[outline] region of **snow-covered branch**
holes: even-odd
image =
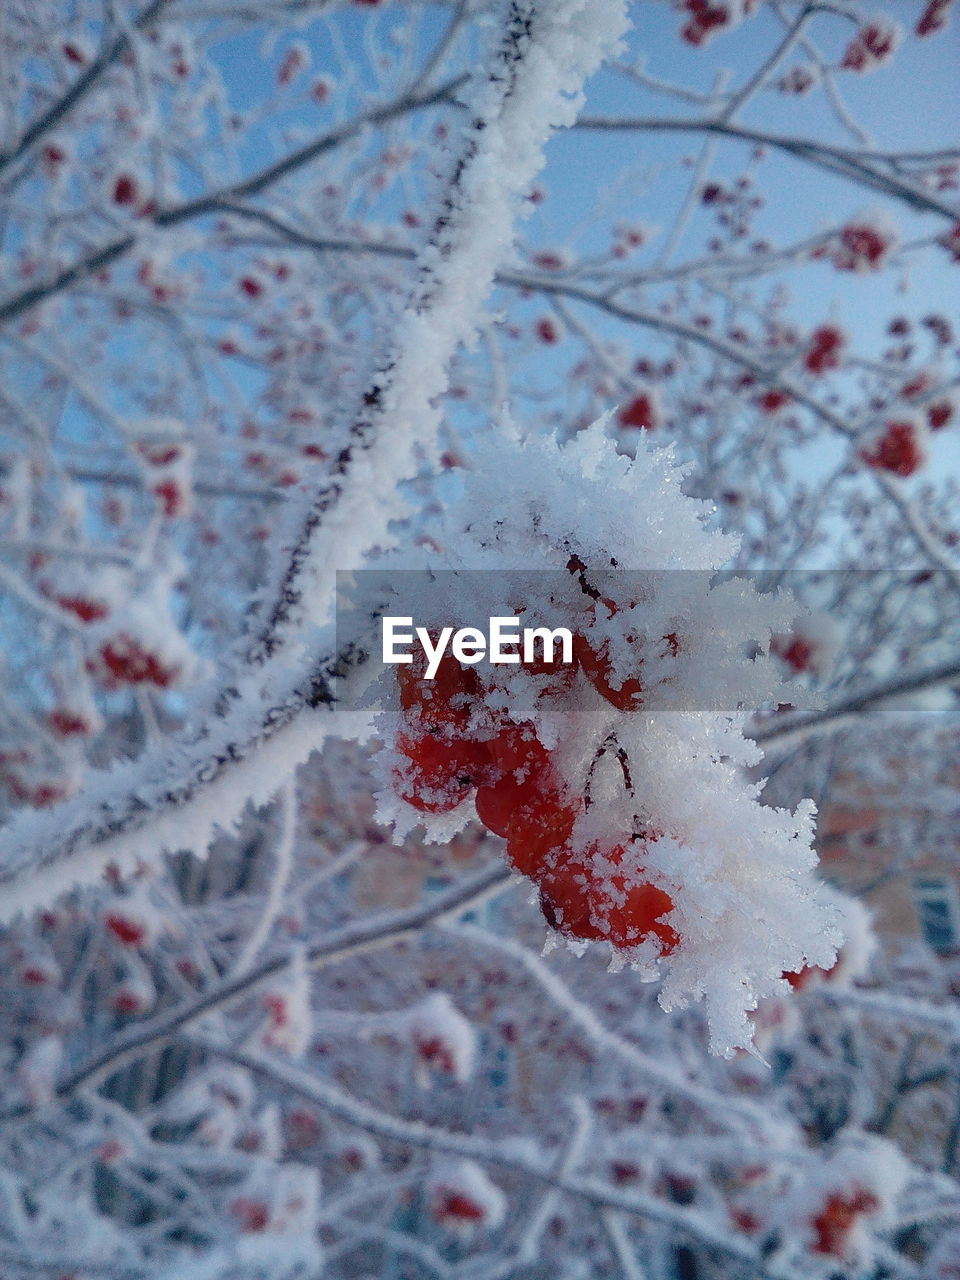
[[[898,164],[908,157],[895,151],[888,154],[834,146],[815,139],[791,136],[744,126],[729,120],[715,117],[617,116],[582,116],[577,123],[577,129],[607,132],[682,132],[705,133],[779,150],[795,158],[872,190],[900,201],[918,211],[932,213],[955,222],[958,216],[957,206],[898,172]],[[908,158],[920,168],[926,163],[933,165],[956,156],[954,151],[912,154]]]
[[[553,128],[573,122],[581,84],[623,33],[624,6],[566,0],[546,12],[519,1],[510,5],[506,29],[489,79],[481,78],[465,152],[454,173],[436,231],[423,254],[415,300],[398,323],[399,343],[369,390],[338,461],[338,478],[315,495],[288,561],[267,625],[252,655],[258,665],[277,653],[307,625],[331,632],[336,572],[359,566],[366,551],[386,540],[391,521],[405,514],[397,484],[414,473],[423,450],[430,454],[441,415],[435,401],[444,388],[451,356],[473,337],[481,306],[510,242],[521,201],[542,162],[543,146]],[[332,702],[329,683],[344,655],[277,657],[257,676],[241,676],[227,699],[228,710],[197,739],[166,753],[163,761],[144,760],[89,788],[85,805],[54,823],[27,816],[8,827],[0,855],[6,910],[12,913],[78,883],[96,880],[111,860],[128,867],[132,859],[157,857],[162,851],[190,848],[202,854],[216,826],[228,828],[251,798],[265,799],[318,742],[316,706]],[[99,817],[90,822],[91,800]]]
[[[370,951],[389,947],[479,905],[509,884],[510,870],[499,862],[467,880],[429,898],[408,911],[369,916],[315,942],[307,951],[287,952],[264,961],[238,975],[225,978],[194,999],[182,1003],[148,1021],[137,1024],[79,1066],[55,1086],[55,1097],[64,1099],[109,1077],[124,1065],[133,1062],[209,1014],[249,994],[261,984],[302,962],[311,967],[327,966]],[[0,1124],[34,1113],[38,1105],[26,1103],[0,1111]]]
[[[780,715],[761,724],[750,733],[753,739],[765,745],[774,743],[788,748],[812,734],[840,730],[855,722],[865,713],[895,704],[916,694],[940,688],[952,688],[960,682],[960,662],[948,661],[937,667],[922,671],[911,672],[878,682],[837,699],[827,706],[818,710]]]

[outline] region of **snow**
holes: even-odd
[[[285,714],[307,674],[316,671],[316,653],[331,653],[336,572],[360,566],[372,548],[392,543],[391,524],[407,511],[397,484],[417,472],[424,450],[431,452],[441,419],[439,396],[446,386],[450,359],[459,347],[474,342],[483,304],[499,266],[510,252],[515,220],[530,211],[527,194],[543,162],[543,147],[554,128],[573,123],[582,100],[582,83],[615,48],[627,25],[625,0],[561,0],[536,12],[533,39],[518,58],[512,43],[505,48],[511,79],[479,77],[468,100],[468,118],[484,122],[470,140],[443,246],[429,246],[421,263],[422,289],[400,320],[381,409],[372,431],[359,430],[345,481],[318,497],[324,516],[310,541],[296,585],[306,608],[289,619],[276,662],[243,663],[229,676],[239,695],[232,709],[176,747],[89,779],[85,803],[58,810],[55,821],[27,813],[7,827],[0,861],[4,919],[44,902],[78,884],[96,882],[108,862],[123,867],[186,848],[203,855],[216,830],[230,830],[247,804],[268,800],[329,731],[350,729],[301,705]],[[177,663],[188,664],[187,653],[169,654]],[[172,647],[176,640],[166,630],[163,643]]]
[[[428,1178],[426,1189],[433,1215],[441,1223],[456,1231],[470,1231],[478,1226],[487,1229],[497,1228],[502,1222],[506,1211],[506,1198],[481,1166],[469,1159],[439,1161]]]
[[[817,1248],[816,1220],[831,1195],[845,1196],[862,1191],[874,1199],[871,1207],[859,1214],[838,1245],[840,1259],[861,1269],[874,1260],[877,1241],[866,1228],[866,1220],[874,1230],[890,1224],[896,1199],[908,1182],[910,1170],[907,1162],[893,1143],[873,1135],[861,1134],[848,1137],[815,1164],[808,1165],[806,1177],[796,1183],[783,1200],[776,1218],[788,1243],[780,1252],[782,1262],[799,1249],[805,1250],[807,1265],[814,1267],[816,1273],[835,1274],[838,1261],[837,1251]]]
[[[416,1051],[422,1060],[418,1074],[422,1084],[428,1081],[424,1068],[434,1066],[449,1072],[457,1083],[464,1084],[473,1074],[477,1050],[476,1036],[471,1024],[460,1012],[445,993],[435,991],[410,1012],[405,1020]]]
[[[660,1000],[667,1011],[701,1000],[707,1005],[713,1051],[727,1055],[752,1043],[750,1013],[761,999],[782,992],[782,974],[809,965],[831,968],[841,939],[841,912],[815,873],[814,806],[807,800],[793,813],[761,804],[763,786],[744,777],[744,767],[760,762],[760,749],[742,733],[749,709],[765,698],[775,700],[782,673],[768,654],[771,637],[791,622],[797,609],[787,595],[760,596],[746,579],[711,580],[736,548],[732,539],[707,527],[708,506],[685,496],[671,452],[641,440],[633,460],[617,454],[604,418],[566,443],[523,433],[509,422],[478,445],[460,497],[451,503],[438,535],[444,554],[426,551],[383,557],[386,568],[360,600],[389,595],[392,580],[403,599],[396,611],[422,625],[471,625],[484,616],[510,616],[516,608],[608,643],[613,669],[623,679],[642,657],[645,694],[639,711],[614,708],[581,674],[568,690],[545,697],[538,676],[507,666],[486,669],[488,707],[517,723],[532,722],[574,796],[588,793],[592,804],[573,829],[573,847],[587,851],[625,842],[638,827],[658,834],[624,853],[620,873],[669,893],[674,909],[663,919],[680,935],[680,946],[661,961],[654,937],[612,957],[663,979]],[[433,840],[444,841],[474,815],[467,800],[451,813],[424,815],[393,794],[389,773],[402,760],[388,747],[381,756],[380,819],[394,824],[398,839],[419,823]],[[381,732],[390,741],[399,723],[392,666],[381,677]],[[562,567],[577,555],[611,608],[584,598],[576,575]],[[594,871],[609,878],[610,865],[593,852]],[[624,759],[605,748],[613,734]],[[624,786],[624,761],[635,786]]]

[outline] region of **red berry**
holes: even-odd
[[[908,399],[913,399],[921,395],[928,389],[930,381],[928,373],[920,372],[914,376],[906,383],[901,387],[901,394]]]
[[[909,421],[892,421],[887,423],[884,431],[872,448],[862,450],[860,456],[871,467],[888,471],[905,478],[913,474],[924,462],[924,456],[914,424]]]
[[[815,651],[813,644],[801,635],[790,637],[775,637],[771,644],[771,651],[796,672],[808,670]]]
[[[836,269],[856,272],[880,268],[892,242],[881,230],[867,223],[857,224],[852,223],[842,228],[839,237],[839,244],[832,258]]]
[[[584,809],[584,803],[581,798],[564,795],[557,789],[551,788],[521,801],[511,813],[507,830],[507,857],[516,870],[534,879],[539,879],[545,866],[554,855],[568,846],[577,819]]]
[[[938,238],[938,243],[947,250],[954,261],[960,262],[960,219],[951,228],[950,230]]]
[[[550,927],[568,937],[583,940],[603,940],[605,935],[594,915],[594,883],[592,874],[585,863],[571,858],[561,858],[556,866],[539,877],[541,911]]]
[[[668,653],[674,657],[678,656],[682,648],[680,640],[676,632],[671,632],[662,637],[665,646],[662,651],[661,656],[665,657]]]
[[[151,491],[158,502],[162,515],[166,518],[174,518],[184,513],[186,505],[184,489],[174,478],[166,478],[156,483],[151,487]]]
[[[643,685],[637,676],[629,676],[616,686],[612,663],[609,656],[609,640],[604,640],[596,650],[583,635],[576,633],[573,639],[574,653],[580,666],[598,692],[615,707],[624,711],[636,710],[642,703]]]
[[[266,1205],[263,1201],[245,1197],[239,1197],[230,1204],[230,1212],[238,1220],[242,1233],[255,1233],[265,1230],[269,1221],[269,1213]]]
[[[685,0],[681,7],[691,14],[691,18],[682,28],[680,33],[682,40],[695,47],[700,46],[714,30],[721,29],[731,21],[731,13],[729,5],[721,0]]]
[[[267,1010],[271,1026],[278,1029],[284,1027],[288,1024],[289,1016],[287,1001],[284,995],[280,993],[271,993],[263,996],[261,1002],[263,1007]]]
[[[954,415],[954,404],[948,399],[930,402],[927,407],[927,414],[928,424],[931,430],[940,430],[948,424]]]
[[[135,204],[139,197],[138,187],[134,179],[130,175],[122,174],[116,178],[113,188],[112,195],[113,202],[122,206],[130,206]]]
[[[111,1006],[114,1012],[126,1015],[132,1015],[143,1011],[145,1007],[145,1002],[139,993],[129,988],[122,988],[113,995]]]
[[[485,826],[502,837],[509,837],[512,821],[522,807],[537,806],[545,801],[548,794],[560,790],[547,753],[535,737],[523,739],[519,727],[510,725],[489,746],[495,774],[487,784],[478,788],[476,802],[478,815]]]
[[[875,1195],[861,1187],[854,1186],[848,1193],[835,1192],[828,1197],[821,1212],[812,1222],[817,1237],[813,1247],[814,1252],[842,1256],[847,1235],[854,1224],[858,1215],[875,1211],[880,1205]]]
[[[781,92],[802,95],[812,88],[817,83],[818,75],[815,69],[809,66],[798,65],[791,68],[777,81],[777,87]]]
[[[305,1108],[297,1108],[290,1112],[288,1119],[291,1145],[297,1148],[307,1147],[317,1140],[320,1134],[320,1126],[314,1114]]]
[[[766,413],[776,413],[790,402],[790,396],[784,391],[777,389],[770,389],[762,394],[757,402],[761,410]]]
[[[483,1208],[464,1194],[456,1191],[444,1191],[436,1198],[432,1207],[433,1216],[439,1221],[458,1220],[462,1222],[478,1222],[483,1220],[485,1216]],[[370,0],[357,0],[357,2],[370,2]]]
[[[57,596],[57,603],[64,609],[75,614],[84,622],[92,622],[106,617],[109,612],[108,608],[103,602],[80,596]]]
[[[4,779],[6,787],[13,800],[17,803],[37,808],[51,807],[68,798],[71,789],[67,783],[51,779],[33,783],[25,781],[11,772]]]
[[[666,955],[674,951],[679,943],[679,937],[671,926],[663,922],[662,917],[673,910],[673,901],[667,893],[650,883],[639,883],[627,887],[621,878],[614,877],[614,884],[624,895],[622,902],[605,907],[602,914],[609,930],[606,936],[613,945],[620,948],[636,945],[652,934],[659,940],[661,954]]]
[[[947,12],[953,0],[930,0],[926,8],[915,26],[915,32],[918,37],[926,37],[945,27],[947,23]]]
[[[824,325],[814,330],[811,336],[809,345],[804,357],[804,364],[807,371],[813,374],[819,374],[839,366],[841,353],[844,343],[844,334],[834,326]]]
[[[416,1039],[415,1046],[417,1055],[427,1064],[447,1074],[454,1074],[456,1070],[456,1061],[449,1045],[439,1035],[428,1038]]]
[[[125,945],[134,946],[138,945],[144,941],[146,934],[146,929],[141,922],[119,912],[113,912],[106,915],[104,921],[105,925],[116,938]]]
[[[549,754],[537,737],[535,728],[531,722],[514,723],[506,722],[488,745],[499,775],[511,774],[518,782],[535,776],[549,764]]]
[[[863,24],[847,47],[840,64],[842,68],[858,71],[869,70],[883,62],[895,49],[897,42],[897,29],[884,20],[879,19]]]
[[[654,398],[650,393],[640,392],[627,404],[621,408],[618,414],[618,422],[623,427],[652,430],[658,425],[658,413]]]
[[[181,456],[181,448],[177,445],[156,445],[142,440],[136,447],[139,454],[150,466],[164,467],[174,462]]]
[[[476,791],[477,814],[486,827],[507,839],[507,858],[520,873],[536,878],[551,855],[568,843],[577,817],[583,808],[583,801],[566,795],[560,778],[549,758],[549,754],[536,737],[532,726],[508,724],[489,745],[494,776]]]
[[[281,85],[288,85],[303,67],[305,63],[305,58],[301,49],[295,47],[288,50],[277,70],[277,82]]]
[[[31,966],[22,970],[20,976],[23,983],[32,986],[36,986],[47,985],[51,980],[51,972],[39,966]]]
[[[506,776],[491,784],[478,788],[475,800],[478,817],[487,829],[504,838],[508,835],[512,816],[520,804],[528,800],[535,792],[535,783],[517,783],[511,776]]]
[[[811,979],[818,971],[815,967],[806,965],[797,971],[787,971],[782,974],[783,977],[793,989],[798,991],[807,986]]]
[[[89,735],[91,731],[90,721],[84,716],[65,708],[56,708],[48,715],[48,723],[53,732],[62,737],[81,736]]]
[[[741,1230],[748,1233],[753,1233],[759,1230],[762,1224],[759,1218],[753,1213],[747,1209],[733,1207],[730,1210],[731,1221]]]
[[[137,641],[125,633],[121,633],[104,644],[100,650],[100,656],[111,678],[121,684],[151,684],[161,688],[167,688],[179,673],[177,668],[165,667],[156,654],[142,648]]]
[[[533,262],[539,269],[547,271],[556,271],[561,270],[565,267],[566,263],[564,256],[558,252],[554,251],[542,251],[533,255]]]
[[[397,737],[396,746],[398,753],[405,758],[405,766],[394,769],[394,784],[400,797],[419,811],[433,814],[449,812],[462,802],[476,784],[487,776],[490,766],[490,756],[485,743],[429,734],[411,734],[402,732]]]
[[[397,665],[400,704],[411,727],[433,731],[466,731],[474,709],[482,699],[482,690],[476,671],[472,668],[465,668],[447,651],[440,660],[433,680],[426,679],[427,658],[422,648],[415,652],[412,663]],[[437,642],[437,633],[430,633],[433,644]]]
[[[546,344],[553,344],[557,342],[558,336],[556,326],[550,318],[546,317],[539,319],[536,325],[536,334],[540,341]]]
[[[55,782],[41,783],[34,789],[29,802],[36,808],[51,807],[67,798],[67,788]]]
[[[562,851],[548,872],[540,878],[541,907],[549,924],[564,935],[580,939],[608,940],[617,948],[628,948],[639,944],[652,934],[659,940],[661,954],[666,955],[676,949],[680,939],[674,929],[661,919],[673,909],[672,899],[664,891],[645,881],[629,881],[625,874],[617,871],[625,855],[624,845],[618,844],[604,851],[595,842],[578,856]],[[651,832],[646,838],[651,840],[656,838]]]

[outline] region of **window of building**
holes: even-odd
[[[935,952],[946,953],[960,950],[960,901],[954,881],[947,876],[922,876],[914,879],[914,895],[921,931],[925,941]]]

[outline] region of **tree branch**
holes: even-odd
[[[577,129],[612,132],[706,132],[783,151],[800,160],[902,201],[918,211],[934,213],[954,222],[960,215],[956,207],[896,174],[893,169],[894,162],[908,158],[906,154],[859,151],[745,127],[720,118],[648,117],[617,117],[583,116],[577,122]],[[910,153],[910,158],[920,162],[941,160],[942,152]]]
[[[114,64],[129,47],[129,39],[126,32],[120,32],[78,77],[66,92],[24,129],[15,145],[5,152],[0,152],[0,173],[18,160],[41,138],[63,120],[97,83],[108,68]],[[142,29],[157,19],[172,0],[152,0],[132,21],[132,27]]]
[[[532,978],[542,992],[586,1038],[594,1048],[603,1050],[622,1060],[646,1079],[652,1081],[668,1095],[682,1099],[686,1104],[699,1108],[714,1122],[729,1130],[736,1124],[754,1134],[764,1134],[770,1127],[771,1117],[765,1109],[749,1100],[718,1093],[707,1086],[681,1076],[664,1063],[606,1025],[589,1006],[578,999],[554,970],[519,942],[459,921],[455,927],[444,930],[452,937],[460,937],[476,945],[498,951]]]
[[[366,112],[306,144],[244,180],[155,212],[140,222],[161,229],[175,227],[201,216],[228,210],[234,204],[264,191],[283,178],[356,137],[366,128],[386,123],[406,113],[421,110],[447,100],[466,81],[463,75],[447,81],[436,89],[419,94],[410,91],[389,103]],[[136,235],[128,234],[94,250],[48,279],[0,302],[0,325],[15,318],[39,303],[46,301],[122,258],[139,241]]]
[[[294,635],[307,625],[330,637],[336,570],[356,568],[371,545],[389,544],[390,523],[406,509],[397,484],[416,470],[442,419],[437,401],[445,386],[449,361],[460,344],[471,339],[521,202],[543,161],[543,146],[552,129],[574,120],[573,95],[626,25],[624,5],[602,0],[539,7],[534,0],[511,0],[499,57],[480,87],[474,123],[422,261],[415,300],[398,322],[399,344],[368,390],[332,480],[314,497],[287,564],[265,629],[220,696],[216,714],[198,735],[90,783],[82,803],[16,818],[6,830],[0,860],[5,915],[33,907],[78,883],[95,881],[111,861],[122,868],[182,847],[203,852],[215,828],[232,825],[249,800],[264,802],[328,732],[367,733],[364,717],[334,716],[331,682],[358,657],[350,644],[320,660],[303,647],[283,652]],[[319,554],[319,528],[335,508],[339,518]],[[391,425],[387,435],[376,430],[385,421]]]
[[[835,433],[853,442],[878,419],[870,418],[854,429],[837,413],[814,398],[802,385],[784,375],[781,369],[756,358],[749,349],[691,324],[615,301],[608,293],[588,289],[569,283],[537,277],[537,287],[544,293],[565,296],[588,304],[626,322],[635,323],[691,341],[749,370],[764,384],[783,390],[798,404],[806,408]],[[933,565],[949,574],[948,582],[952,590],[960,592],[960,567],[937,542],[895,478],[863,464],[863,469],[899,512],[918,547]],[[504,282],[520,284],[523,277],[504,275]]]
[[[839,699],[827,708],[811,712],[780,716],[748,732],[757,743],[790,745],[812,733],[845,728],[856,717],[910,695],[941,687],[952,687],[960,684],[960,661],[952,660],[934,668],[878,682],[864,689]]]
[[[94,1086],[184,1030],[200,1018],[252,993],[262,982],[288,970],[301,955],[290,952],[264,961],[243,974],[224,980],[189,1003],[167,1011],[124,1032],[65,1077],[55,1088],[53,1100],[66,1101],[80,1089]],[[500,860],[474,876],[405,911],[387,913],[348,925],[317,942],[305,953],[308,967],[317,968],[391,945],[420,933],[424,928],[455,917],[476,906],[506,887],[514,873]],[[46,1103],[22,1103],[0,1112],[0,1124],[31,1116],[51,1104]]]
[[[470,1158],[534,1178],[600,1210],[613,1210],[661,1224],[716,1251],[750,1264],[754,1276],[779,1276],[786,1280],[797,1273],[781,1270],[772,1273],[763,1267],[760,1253],[753,1245],[736,1239],[728,1228],[703,1211],[679,1207],[639,1193],[624,1193],[596,1179],[575,1176],[533,1162],[528,1155],[519,1154],[514,1140],[493,1140],[391,1115],[282,1059],[231,1048],[204,1037],[191,1037],[191,1043],[199,1043],[208,1051],[249,1070],[271,1084],[286,1089],[320,1107],[337,1118],[385,1140],[430,1151]]]

